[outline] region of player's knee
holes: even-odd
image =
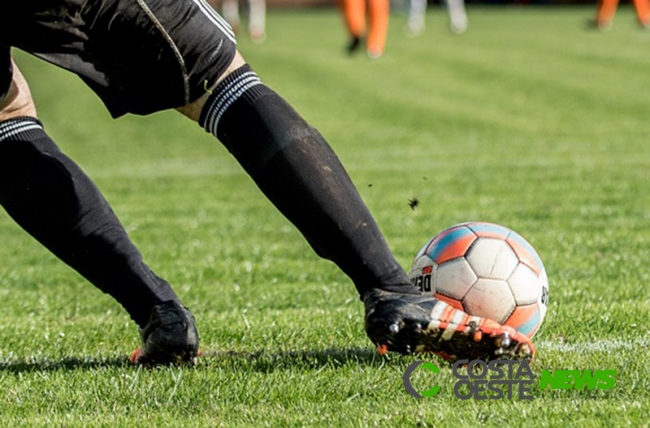
[[[202,111],[199,123],[204,129],[217,137],[242,164],[249,173],[260,169],[276,154],[288,146],[300,141],[322,142],[323,140],[318,131],[313,128],[281,97],[262,82],[257,75],[249,66],[245,65],[234,71],[216,87]]]
[[[191,119],[197,122],[199,121],[201,114],[207,102],[210,98],[212,91],[225,79],[233,72],[246,64],[245,60],[237,50],[232,61],[224,73],[212,87],[210,91],[208,91],[199,99],[185,106],[177,108],[176,110]]]
[[[28,85],[21,75],[17,75],[15,74],[8,91],[2,99],[0,99],[0,122],[19,117],[36,117],[36,110]]]

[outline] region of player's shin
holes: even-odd
[[[230,74],[214,91],[202,113],[200,123],[208,131],[217,136],[242,165],[269,199],[300,231],[319,255],[336,263],[354,282],[361,297],[369,289],[376,288],[413,294],[419,293],[392,255],[377,225],[336,155],[318,131],[308,125],[288,103],[261,82],[257,76],[247,65]]]
[[[21,117],[0,122],[0,203],[14,220],[48,249],[103,291],[109,294],[121,303],[140,327],[144,327],[148,322],[151,309],[154,305],[177,298],[168,283],[154,274],[146,265],[107,202],[93,183],[75,163],[62,153],[44,131],[40,122],[33,117]]]

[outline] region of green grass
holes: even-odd
[[[175,112],[112,121],[94,95],[75,78],[24,55],[18,55],[49,133],[96,180],[154,270],[169,280],[198,319],[205,356],[197,367],[144,370],[127,365],[128,352],[138,345],[137,329],[120,307],[46,252],[4,214],[0,215],[0,297],[0,426],[213,426],[218,425],[319,426],[511,426],[647,426],[650,395],[649,341],[650,177],[649,57],[650,34],[636,29],[630,8],[620,10],[611,33],[585,31],[583,23],[594,14],[591,8],[470,8],[470,32],[458,38],[446,33],[444,12],[432,7],[425,36],[411,39],[403,35],[404,16],[394,14],[385,57],[378,61],[341,55],[346,40],[337,11],[271,11],[266,44],[254,45],[242,37],[239,48],[265,81],[285,96],[334,145],[402,264],[407,268],[419,247],[438,230],[466,220],[499,222],[518,231],[539,250],[551,278],[548,316],[536,339],[538,353],[533,369],[538,377],[544,369],[618,369],[616,388],[608,391],[534,391],[534,401],[459,401],[452,394],[452,372],[445,364],[435,381],[444,388],[435,398],[415,400],[401,386],[402,372],[417,357],[377,356],[362,330],[362,308],[351,282],[332,265],[317,258],[296,231],[269,204],[222,146]],[[415,212],[407,204],[413,196],[422,202]]]

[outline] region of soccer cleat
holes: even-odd
[[[425,20],[427,5],[427,0],[410,0],[410,7],[408,13],[407,23],[405,28],[407,36],[413,37],[417,36],[421,34],[425,31]]]
[[[348,55],[350,55],[354,54],[358,51],[361,46],[362,42],[362,38],[358,36],[352,36],[347,46],[346,47],[346,51]]]
[[[367,55],[369,59],[375,60],[380,59],[383,54],[382,50],[377,48],[368,48],[367,51]]]
[[[446,303],[428,296],[401,294],[371,288],[364,296],[364,304],[366,312],[365,323],[366,332],[382,356],[390,351],[406,354],[417,353],[435,353],[445,360],[453,362],[462,359],[480,359],[484,360],[501,359],[524,359],[532,361],[535,351],[532,343],[528,337],[512,328],[482,317],[471,316],[462,311],[455,309]]]
[[[610,31],[613,25],[613,21],[611,20],[605,20],[593,19],[587,21],[586,25],[588,29],[595,29],[604,32]]]
[[[461,34],[467,31],[468,24],[468,20],[465,8],[464,0],[446,0],[450,21],[450,29],[452,33],[457,34]]]
[[[152,307],[149,323],[140,332],[143,344],[131,354],[130,361],[135,364],[150,365],[160,365],[186,363],[194,363],[198,355],[199,338],[192,313],[176,301],[168,301]]]
[[[250,29],[249,34],[250,38],[253,43],[259,44],[263,43],[266,39],[266,35],[264,30],[256,29]]]

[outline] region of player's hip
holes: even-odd
[[[223,72],[232,59],[235,49],[235,39],[230,26],[203,0],[111,0],[95,1],[73,0],[37,0],[28,5],[14,7],[14,19],[8,30],[0,30],[0,41],[13,45],[78,74],[104,99],[114,115],[129,112],[144,114],[162,109],[181,106],[199,97],[205,80],[211,83]],[[123,112],[117,111],[120,103],[126,104],[120,108]]]

